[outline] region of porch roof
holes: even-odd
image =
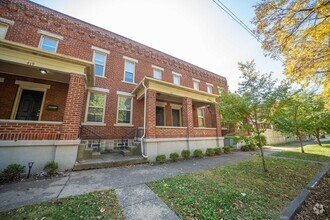
[[[144,81],[144,83],[147,88],[147,89],[151,89],[163,94],[179,97],[188,97],[194,100],[209,103],[216,103],[216,99],[218,98],[218,95],[208,93],[203,91],[197,90],[184,86],[180,85],[176,85],[172,83],[167,82],[148,77],[144,77],[144,79],[136,86],[132,92],[132,94],[136,94],[136,96],[138,100],[144,97],[144,88],[142,84]]]
[[[56,72],[67,74],[73,73],[86,75],[87,79],[87,86],[94,86],[95,80],[94,67],[94,63],[92,62],[57,53],[48,52],[34,47],[6,40],[0,39],[0,60],[10,64],[14,64],[31,68],[39,68]]]

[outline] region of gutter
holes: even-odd
[[[144,100],[144,121],[143,132],[143,136],[141,138],[141,148],[142,156],[143,158],[147,158],[149,157],[144,154],[144,140],[146,133],[146,109],[147,105],[146,107],[147,93],[147,88],[144,83],[144,81],[142,81],[142,84],[145,90],[144,93],[145,91]]]

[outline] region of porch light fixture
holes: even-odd
[[[40,68],[40,73],[44,75],[47,74],[47,70],[41,69]]]
[[[28,162],[28,167],[29,169],[27,178],[31,177],[30,176],[31,170],[34,163],[35,162]]]

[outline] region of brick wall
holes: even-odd
[[[51,124],[37,123],[39,124],[31,123],[18,123],[12,122],[8,123],[4,122],[0,122],[0,140],[59,140],[61,131],[62,124]]]
[[[155,137],[158,138],[180,138],[187,137],[187,128],[161,128],[157,127],[155,130],[156,134]]]
[[[199,128],[194,128],[193,132],[193,136],[196,137],[216,137],[217,135],[217,130],[215,129],[209,129],[205,128],[207,129]]]

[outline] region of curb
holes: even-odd
[[[289,206],[282,211],[278,220],[289,220],[293,219],[296,214],[300,209],[302,205],[306,199],[309,195],[312,190],[315,189],[316,186],[327,172],[330,170],[330,164],[326,164],[319,173],[314,176],[314,177],[295,199],[291,202]]]

